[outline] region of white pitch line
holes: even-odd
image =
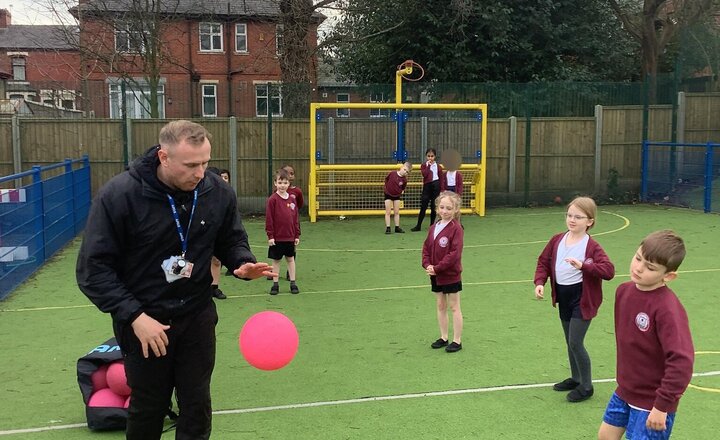
[[[415,289],[424,289],[428,287],[426,283],[422,285],[414,285],[377,287],[353,289],[313,291],[304,291],[305,295],[311,294],[350,293]],[[30,308],[12,309],[0,309],[0,313],[45,311],[81,308],[90,308],[95,306],[91,304],[89,305],[58,306]],[[463,282],[463,286],[479,286],[492,285],[513,284],[532,283],[533,279],[527,279],[523,280],[505,280],[474,282]],[[716,272],[720,272],[720,268],[711,268],[707,269],[687,270],[679,270],[678,274],[686,274]],[[259,294],[237,295],[227,295],[228,299],[267,297],[267,293],[257,293]],[[629,278],[630,274],[616,274],[616,278]]]
[[[246,414],[282,410],[312,408],[350,404],[420,398],[483,393],[551,387],[554,383],[541,383],[537,384],[523,384],[441,391],[380,396],[371,396],[360,398],[281,405],[261,407],[213,411],[213,415]],[[81,428],[87,424],[72,424],[64,425],[32,428],[0,431],[0,436],[27,433],[35,433],[54,430]],[[701,373],[694,373],[693,377],[720,375],[720,370]],[[593,380],[593,383],[603,383],[614,382],[615,378]]]

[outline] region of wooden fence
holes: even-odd
[[[608,173],[612,168],[618,172],[622,189],[639,192],[644,109],[639,106],[599,108],[595,118],[530,118],[489,119],[487,127],[487,201],[489,206],[522,202],[527,191],[530,202],[547,203],[555,195],[567,196],[578,193],[599,195],[605,193]],[[167,122],[160,120],[132,120],[126,128],[120,120],[100,119],[60,120],[61,119],[0,119],[0,176],[28,169],[33,165],[44,165],[89,154],[92,170],[92,188],[96,190],[113,176],[123,171],[126,157],[132,159],[156,143],[159,130]],[[268,169],[276,169],[286,162],[295,165],[298,185],[306,189],[309,163],[309,123],[305,120],[274,119],[272,129],[272,166],[268,167],[268,125],[265,119],[198,119],[213,135],[213,166],[237,170],[233,180],[242,209],[247,212],[262,212],[268,190]],[[678,140],[692,142],[720,141],[720,94],[681,94],[677,122]],[[352,153],[363,159],[363,145],[386,142],[391,152],[394,141],[393,122],[385,120],[346,120],[335,134],[335,142],[355,145]],[[648,138],[655,141],[671,141],[673,124],[671,106],[652,106],[649,110]],[[409,154],[419,157],[423,156],[412,130],[408,130]],[[432,129],[428,129],[428,146],[433,146]],[[367,124],[375,124],[379,129],[368,131]],[[319,128],[318,136],[328,135]],[[238,158],[232,167],[233,157]]]

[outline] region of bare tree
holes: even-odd
[[[79,75],[83,82],[83,97],[91,99],[87,83],[96,77],[103,78],[110,76],[117,78],[122,89],[127,88],[129,94],[134,95],[135,100],[151,118],[159,118],[162,98],[158,93],[163,71],[169,66],[186,70],[190,68],[172,57],[169,46],[178,35],[172,28],[177,25],[179,0],[82,0],[76,5],[73,0],[44,0],[46,9],[53,13],[58,21],[74,20],[76,26],[66,26],[68,33],[63,38],[75,46],[80,53],[81,63]],[[70,33],[72,29],[82,29],[78,36]],[[118,103],[126,99],[119,90]],[[65,11],[70,11],[72,18],[68,19]]]
[[[641,44],[642,72],[644,77],[649,77],[651,81],[651,91],[654,95],[659,59],[667,46],[679,30],[694,23],[718,5],[718,0],[643,0],[642,10],[638,1],[608,0],[610,6],[629,34]]]

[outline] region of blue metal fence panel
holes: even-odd
[[[33,182],[18,188],[0,190],[0,300],[4,298],[15,288],[25,280],[49,258],[77,235],[83,228],[87,217],[91,199],[89,158],[86,156],[78,160],[67,160],[61,163],[43,167],[35,166],[32,170],[0,178],[0,183],[31,177]],[[59,168],[64,168],[62,173],[43,179],[43,174]]]
[[[720,197],[720,144],[711,142],[705,143],[676,143],[643,141],[641,199],[645,202],[686,207],[711,212],[720,212],[720,205],[717,201]]]

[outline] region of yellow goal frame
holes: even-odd
[[[460,169],[465,172],[469,172],[473,176],[468,183],[469,190],[473,192],[473,199],[470,207],[463,208],[462,212],[477,214],[481,216],[485,216],[486,175],[487,104],[432,104],[368,103],[310,103],[310,157],[309,196],[308,202],[310,221],[316,222],[318,216],[362,215],[383,215],[385,210],[324,210],[318,204],[318,197],[320,188],[318,182],[318,172],[329,171],[382,170],[390,171],[398,168],[400,164],[374,165],[318,165],[316,160],[317,144],[317,111],[324,109],[379,109],[402,110],[477,110],[481,113],[480,130],[481,149],[480,159],[477,164],[464,164]],[[419,209],[401,209],[400,214],[417,214]],[[410,180],[408,186],[419,184]]]

